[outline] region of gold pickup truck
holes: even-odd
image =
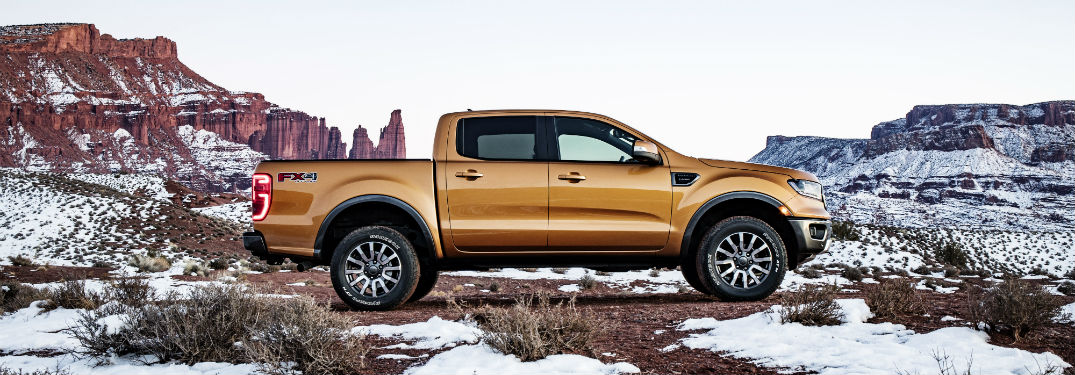
[[[819,180],[810,173],[772,166],[689,157],[676,152],[617,120],[593,113],[550,110],[493,110],[450,113],[440,117],[431,160],[349,160],[267,161],[260,164],[253,176],[252,232],[243,233],[244,246],[255,255],[275,264],[289,258],[304,268],[328,264],[335,290],[348,305],[360,310],[386,310],[423,297],[435,286],[438,271],[505,267],[586,267],[598,270],[619,271],[657,267],[680,268],[687,282],[699,291],[726,300],[757,300],[767,297],[779,286],[787,269],[828,248],[832,231]]]

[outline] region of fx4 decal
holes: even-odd
[[[317,182],[317,172],[282,172],[277,175],[278,182],[292,181],[293,182]]]

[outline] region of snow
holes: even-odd
[[[760,366],[786,368],[801,371],[814,371],[820,374],[848,374],[932,373],[938,368],[933,353],[944,353],[958,364],[974,356],[973,373],[1021,375],[1038,364],[1070,367],[1060,357],[1050,353],[1035,353],[988,344],[988,334],[966,327],[950,327],[923,334],[908,330],[905,326],[891,323],[865,323],[872,315],[862,299],[838,300],[845,314],[844,323],[840,325],[816,327],[793,323],[781,324],[779,317],[780,306],[739,319],[721,320],[706,318],[685,320],[677,329],[682,331],[697,330],[709,330],[703,333],[693,333],[681,340],[683,346],[694,349],[702,349],[750,360]]]
[[[458,322],[444,320],[437,316],[433,316],[428,321],[401,325],[386,325],[382,324],[356,327],[352,329],[352,333],[393,337],[409,341],[416,340],[413,344],[402,343],[390,346],[387,348],[400,349],[434,349],[448,347],[453,347],[460,343],[473,343],[477,342],[482,332],[474,326]]]
[[[1075,303],[1073,303],[1062,306],[1059,315],[1056,320],[1063,322],[1065,321],[1070,323],[1075,324]]]
[[[4,339],[0,341],[0,351],[7,352],[21,352],[39,349],[65,349],[77,347],[78,341],[59,331],[68,327],[78,320],[81,310],[59,308],[44,313],[42,307],[43,301],[37,301],[27,308],[22,309],[10,314],[0,315],[0,332],[3,332]]]
[[[607,364],[595,359],[572,354],[554,355],[532,362],[523,362],[514,356],[502,354],[485,345],[465,345],[437,354],[424,364],[406,369],[405,375],[447,375],[452,374],[467,375],[500,374],[605,374],[637,373],[641,370],[632,364],[622,362]]]
[[[606,284],[610,287],[637,293],[676,293],[680,290],[680,286],[689,286],[679,270],[659,270],[657,276],[650,276],[650,271],[643,270],[620,272],[612,272],[605,275],[600,275],[584,268],[568,268],[562,273],[553,272],[551,268],[539,268],[532,272],[514,268],[504,268],[494,271],[457,271],[444,273],[453,276],[503,278],[526,280],[546,279],[553,280],[568,280],[577,281],[584,275],[588,274],[600,283]],[[560,287],[561,291],[569,292],[576,291],[577,286],[564,285]],[[635,283],[638,281],[644,281],[644,283]]]
[[[114,359],[109,364],[99,365],[96,359],[78,359],[70,355],[63,355],[54,357],[18,356],[0,356],[0,366],[18,369],[25,372],[53,370],[60,368],[67,370],[69,374],[90,375],[142,374],[177,375],[211,375],[250,374],[257,373],[257,367],[253,364],[236,364],[207,362],[197,363],[191,366],[175,363],[146,365],[134,360],[120,358]]]
[[[195,208],[191,209],[203,215],[214,217],[235,222],[241,224],[248,224],[251,222],[250,215],[251,202],[245,202],[233,203],[207,207]]]

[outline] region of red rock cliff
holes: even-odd
[[[214,150],[243,150],[232,145],[246,145],[249,151],[235,157],[251,168],[260,159],[297,159],[342,158],[349,157],[339,129],[327,126],[324,118],[277,106],[257,93],[228,91],[195,73],[178,60],[176,44],[163,36],[152,39],[117,39],[99,32],[91,23],[0,26],[0,51],[7,57],[0,60],[0,129],[0,160],[0,166],[75,172],[103,172],[118,171],[158,173],[203,190],[235,190],[244,188],[250,175],[240,167],[220,161],[221,154],[214,154],[214,160],[200,160]],[[399,142],[387,156],[403,152],[402,124],[394,113],[396,127],[387,137],[389,143]],[[177,136],[177,131],[190,127],[190,137]]]

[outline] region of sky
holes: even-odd
[[[373,140],[393,109],[402,109],[409,158],[429,158],[437,119],[444,113],[464,110],[527,108],[579,110],[603,114],[624,122],[680,152],[691,156],[746,160],[765,147],[766,135],[808,135],[865,139],[876,123],[901,118],[917,104],[976,103],[1027,104],[1050,100],[1075,99],[1075,1],[631,1],[405,1],[178,1],[4,1],[0,1],[0,25],[82,21],[118,38],[165,36],[177,42],[180,60],[207,79],[230,90],[261,92],[270,102],[327,118],[327,124],[340,127],[349,144],[352,129],[360,124],[371,130]]]

